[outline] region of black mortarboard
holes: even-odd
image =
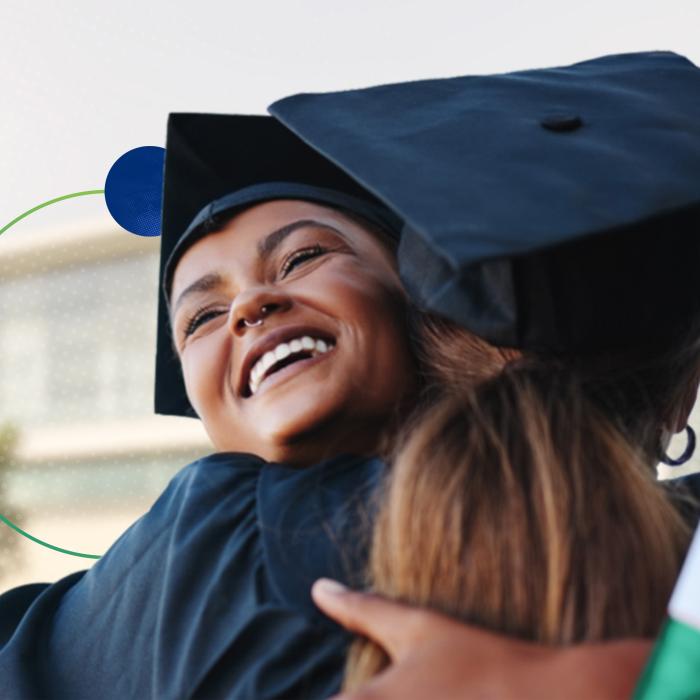
[[[421,306],[441,313],[495,344],[556,352],[604,350],[641,342],[668,332],[700,312],[700,70],[683,57],[665,52],[608,56],[566,67],[498,75],[429,80],[319,95],[297,95],[274,103],[269,110],[285,125],[383,199],[405,220],[399,255],[402,278],[412,296]]]
[[[402,279],[417,305],[443,314],[494,344],[554,352],[599,351],[642,343],[675,330],[700,314],[700,70],[684,58],[667,52],[610,56],[565,67],[503,74],[420,81],[333,93],[293,96],[274,103],[269,111],[289,130],[386,205],[405,222],[398,254]],[[248,144],[259,160],[274,156],[263,142]],[[168,218],[168,159],[174,158],[168,138],[164,236]],[[184,231],[192,217],[181,214],[175,230]],[[219,168],[231,168],[232,159],[222,159]],[[313,184],[326,186],[323,176]]]

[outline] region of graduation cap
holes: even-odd
[[[309,158],[309,183],[368,201],[373,196],[403,221],[398,256],[402,280],[417,306],[444,315],[496,345],[556,353],[587,353],[630,347],[678,331],[700,315],[700,70],[686,59],[670,52],[610,56],[565,67],[502,74],[418,81],[333,93],[296,95],[274,103],[269,110],[274,118],[235,118],[264,120],[281,140],[291,137]],[[205,203],[236,191],[238,187],[201,188],[194,182],[210,169],[211,158],[220,172],[241,171],[246,185],[270,181],[262,163],[279,161],[281,149],[274,140],[248,140],[249,162],[223,153],[232,141],[246,136],[230,134],[203,152],[199,147],[209,118],[204,114],[183,139],[168,138],[163,233],[175,239],[188,229],[197,206],[185,202],[187,196]],[[169,198],[169,174],[178,162],[189,165]],[[158,374],[158,379],[184,394],[178,374]],[[298,183],[293,167],[279,179]],[[177,217],[167,207],[177,199]],[[175,151],[188,146],[183,161]]]

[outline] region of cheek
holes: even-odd
[[[357,342],[362,351],[356,359],[357,364],[366,366],[360,374],[371,377],[370,386],[385,398],[410,385],[415,362],[411,353],[406,320],[406,306],[405,297],[401,289],[377,279],[369,280],[365,277],[362,285],[355,285],[346,289],[345,306],[347,313],[345,320],[351,333],[356,336]]]
[[[369,264],[366,259],[358,258],[345,258],[329,277],[329,281],[331,285],[335,284],[338,291],[351,306],[361,306],[365,309],[371,309],[371,314],[384,315],[394,313],[396,309],[405,306],[405,296],[397,274],[391,269],[383,265]]]
[[[335,267],[330,265],[323,278],[314,279],[315,296],[329,305],[329,311],[360,335],[381,336],[381,344],[404,348],[407,344],[405,321],[406,297],[396,275],[389,269],[368,264],[366,260],[355,258],[342,258]],[[324,293],[321,297],[317,291],[324,288]]]
[[[415,363],[411,350],[406,315],[406,302],[402,290],[382,285],[375,290],[372,303],[366,308],[365,316],[372,319],[370,341],[377,368],[383,373],[379,380],[390,386],[409,385],[414,372]]]
[[[222,397],[227,380],[229,354],[225,343],[218,337],[219,333],[213,333],[192,343],[182,355],[182,368],[188,396],[194,408],[200,416],[206,416],[217,410]]]
[[[404,347],[406,343],[405,314],[406,303],[402,290],[382,279],[372,278],[363,280],[363,284],[354,286],[348,298],[348,305],[352,314],[360,323],[364,323],[382,338],[382,344]]]

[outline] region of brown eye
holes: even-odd
[[[315,245],[307,248],[301,249],[292,254],[289,258],[287,258],[282,267],[282,277],[284,277],[293,269],[307,260],[318,256],[326,252],[326,249],[319,244],[315,244]]]

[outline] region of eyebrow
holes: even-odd
[[[331,230],[345,239],[344,235],[332,225],[312,219],[301,219],[290,223],[273,231],[257,244],[257,252],[260,259],[267,260],[289,235],[298,229],[310,226],[322,227]],[[195,294],[211,291],[224,284],[224,277],[219,272],[212,272],[201,277],[187,287],[179,296],[172,310],[171,318],[174,318],[175,314],[186,298]]]
[[[311,226],[323,227],[332,230],[344,238],[343,234],[334,227],[328,224],[312,219],[302,219],[290,223],[270,233],[264,239],[258,243],[257,249],[259,257],[264,260],[268,258],[281,243],[292,233],[300,228]]]
[[[222,285],[224,281],[222,275],[218,273],[208,273],[198,279],[187,287],[179,296],[172,310],[171,317],[174,317],[178,309],[182,304],[186,298],[194,294],[208,292]]]

